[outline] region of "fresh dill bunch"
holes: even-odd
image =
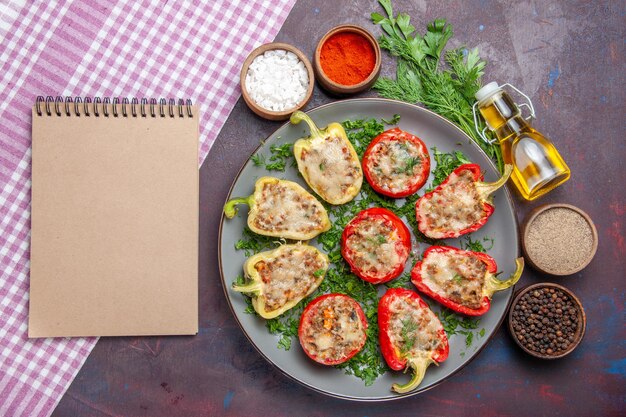
[[[475,126],[472,107],[475,101],[474,95],[481,88],[481,80],[486,64],[480,57],[477,49],[461,48],[443,51],[453,34],[452,26],[443,19],[437,19],[429,24],[425,35],[420,35],[410,21],[410,17],[405,13],[394,14],[390,0],[378,0],[387,16],[375,12],[371,14],[372,22],[381,26],[384,32],[378,41],[381,48],[386,50],[397,59],[396,79],[381,77],[376,82],[373,87],[381,96],[411,103],[420,103],[454,123],[476,142],[497,164],[502,172],[503,164],[500,145],[485,143],[477,133],[476,128],[481,131],[486,125],[479,119],[479,126]]]

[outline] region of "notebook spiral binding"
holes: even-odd
[[[50,116],[54,113],[60,117],[62,113],[62,106],[66,116],[74,115],[78,117],[83,115],[89,118],[92,114],[89,109],[89,105],[93,103],[93,117],[110,117],[109,105],[111,105],[113,117],[153,117],[166,117],[166,109],[168,117],[175,118],[177,113],[178,117],[193,117],[191,100],[179,99],[177,104],[175,99],[166,100],[164,97],[159,100],[142,98],[123,99],[106,97],[102,98],[96,96],[93,100],[89,97],[82,98],[78,97],[46,96],[48,97],[38,96],[36,100],[36,111],[39,116],[45,115]]]

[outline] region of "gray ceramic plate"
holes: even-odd
[[[402,395],[391,392],[390,387],[395,382],[405,383],[409,376],[400,372],[390,371],[378,378],[372,386],[365,386],[362,380],[346,374],[342,370],[317,364],[304,354],[297,340],[293,341],[291,349],[286,351],[277,348],[278,337],[268,333],[264,320],[254,315],[245,314],[246,304],[243,295],[231,290],[232,281],[241,273],[245,257],[243,251],[236,251],[233,244],[241,238],[247,217],[247,209],[242,207],[236,217],[229,220],[222,217],[220,228],[220,241],[219,262],[223,287],[235,318],[250,341],[265,358],[287,375],[306,386],[324,394],[346,399],[364,401],[380,401],[396,399],[422,392],[438,384],[459,370],[476,356],[494,334],[502,322],[513,294],[512,289],[498,293],[493,297],[491,310],[481,318],[471,346],[466,347],[465,336],[457,334],[450,337],[450,353],[448,359],[438,367],[433,366],[429,368],[423,381],[416,391]],[[499,176],[497,169],[484,153],[461,130],[445,119],[429,111],[414,105],[385,99],[352,99],[324,105],[307,112],[319,126],[323,127],[332,122],[373,117],[391,119],[395,113],[401,115],[399,127],[420,137],[430,149],[435,146],[442,152],[461,150],[473,163],[478,163],[485,172],[485,181],[495,181]],[[471,235],[473,239],[494,238],[496,243],[488,253],[495,258],[504,277],[514,271],[514,260],[518,255],[518,229],[513,204],[507,189],[501,189],[495,195],[496,210],[485,227]],[[256,166],[249,159],[234,181],[228,198],[253,194],[255,180],[262,175],[272,175],[298,182],[306,188],[304,181],[298,177],[296,168],[288,167],[286,172],[270,173]],[[294,143],[298,138],[309,135],[308,128],[303,124],[295,126],[286,123],[273,133],[259,148],[257,152],[269,157],[271,144]],[[424,244],[416,245],[414,240],[414,249],[419,254],[428,247]],[[450,239],[447,244],[459,247],[459,241]],[[439,308],[435,303],[425,297],[436,312]],[[478,333],[484,328],[483,337]]]

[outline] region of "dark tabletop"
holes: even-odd
[[[217,255],[221,209],[235,175],[254,150],[280,123],[259,119],[239,100],[200,170],[199,335],[192,337],[102,337],[54,412],[54,416],[305,416],[348,415],[363,416],[516,415],[625,415],[626,407],[625,267],[624,215],[626,211],[625,128],[625,51],[626,3],[618,1],[570,1],[534,2],[511,0],[450,1],[394,0],[395,11],[407,11],[421,33],[429,21],[444,16],[455,28],[451,46],[478,46],[488,64],[484,81],[511,82],[533,98],[538,117],[533,126],[551,137],[572,170],[571,181],[532,204],[516,200],[520,222],[529,210],[544,203],[563,202],[579,206],[593,218],[599,234],[598,252],[590,265],[581,272],[566,278],[548,277],[527,268],[520,285],[552,280],[568,287],[581,299],[587,314],[587,332],[581,345],[568,357],[553,361],[534,360],[515,345],[504,325],[475,360],[446,382],[419,395],[387,403],[357,403],[327,397],[300,386],[265,361],[250,344],[232,316],[221,285]],[[381,32],[369,22],[369,12],[380,11],[375,1],[348,1],[298,0],[276,40],[290,43],[312,56],[317,41],[329,28],[342,23],[357,23],[377,35]],[[335,100],[317,89],[307,109]],[[383,75],[394,74],[392,59],[384,53]],[[374,91],[361,96],[375,96]]]

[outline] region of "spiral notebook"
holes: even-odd
[[[198,327],[197,267],[198,263],[198,109],[188,101],[96,99],[39,97],[32,110],[32,190],[29,337],[151,335],[196,334]]]

